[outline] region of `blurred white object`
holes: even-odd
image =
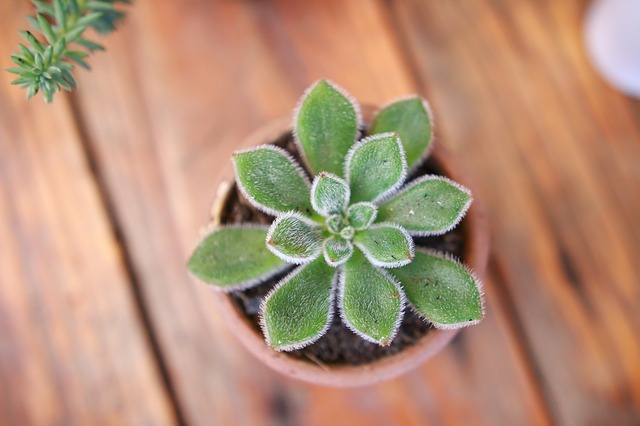
[[[599,73],[614,87],[628,95],[640,98],[640,0],[594,0],[587,14],[584,32],[588,52],[593,63]]]

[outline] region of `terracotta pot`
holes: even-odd
[[[227,294],[215,290],[213,295],[219,314],[225,318],[225,323],[230,327],[233,334],[259,360],[273,369],[291,377],[315,384],[339,387],[352,387],[375,384],[396,377],[413,369],[436,354],[456,336],[459,330],[444,330],[432,329],[418,342],[399,353],[369,364],[354,366],[319,366],[308,361],[290,356],[285,352],[276,352],[266,345],[262,335],[252,326],[249,320]],[[488,259],[489,237],[485,214],[480,202],[474,195],[474,202],[459,226],[463,226],[465,238],[465,250],[462,261],[471,267],[479,278],[483,277]],[[291,130],[291,119],[287,118],[274,121],[252,135],[242,146],[251,146],[270,143]],[[436,162],[446,176],[473,189],[452,158],[441,145],[436,144],[430,155]],[[209,227],[214,227],[220,224],[220,215],[230,193],[234,186],[231,170],[219,186],[217,196],[212,209],[212,221]],[[374,109],[370,107],[363,107],[363,115],[366,122],[372,118]]]

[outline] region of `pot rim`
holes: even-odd
[[[212,290],[214,303],[230,330],[250,353],[271,368],[287,376],[310,383],[336,387],[356,387],[375,384],[397,377],[415,368],[439,352],[459,333],[460,329],[446,330],[434,328],[416,343],[391,356],[367,364],[330,366],[317,364],[290,356],[285,352],[277,352],[266,345],[262,335],[251,325],[248,319],[226,293],[209,286]],[[482,204],[474,194],[474,201],[459,226],[463,223],[466,243],[463,257],[463,261],[480,280],[484,276],[489,254],[489,235],[486,215]],[[433,144],[429,157],[435,158],[444,175],[470,188],[473,193],[473,188],[450,153],[439,144]],[[273,121],[252,134],[243,145],[250,146],[269,143],[292,130],[291,119],[282,118]],[[207,228],[207,232],[219,225],[221,212],[235,184],[232,179],[220,182],[212,210],[212,220]],[[374,108],[367,106],[363,106],[364,117],[372,117]]]

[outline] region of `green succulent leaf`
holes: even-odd
[[[357,233],[354,238],[354,243],[364,254],[369,261],[376,266],[387,268],[395,268],[410,263],[414,256],[414,249],[413,240],[403,228],[394,224],[383,223],[374,225]]]
[[[270,293],[263,302],[261,309],[261,324],[268,344],[276,350],[287,351],[298,349],[313,343],[325,333],[331,322],[333,315],[333,288],[337,271],[329,266],[320,258],[311,263],[300,267],[283,279]]]
[[[397,100],[387,105],[378,112],[373,121],[370,132],[373,134],[377,133],[394,132],[399,135],[405,150],[408,167],[410,168],[417,163],[420,159],[425,157],[431,144],[433,137],[433,121],[428,103],[419,96],[412,96]]]
[[[294,119],[295,133],[295,138],[312,173],[316,174],[323,170],[339,176],[343,175],[343,159],[357,138],[360,121],[360,113],[358,104],[342,89],[327,80],[320,80],[305,93],[302,98]]]
[[[414,259],[410,264],[390,271],[402,284],[408,299],[418,313],[434,324],[438,328],[450,329],[463,327],[478,323],[484,316],[481,288],[481,284],[464,266],[442,254],[425,251],[418,251]]]
[[[322,251],[323,236],[320,227],[314,222],[295,212],[288,212],[278,217],[272,224],[267,234],[266,241],[267,248],[276,255],[287,262],[298,264],[309,263],[319,256]]]
[[[244,196],[257,208],[268,214],[276,215],[290,211],[296,211],[308,216],[312,214],[310,199],[310,187],[307,177],[291,156],[284,150],[271,145],[264,145],[256,148],[244,151],[236,152],[233,157],[237,183]]]
[[[267,228],[251,227],[224,227],[216,230],[204,238],[193,253],[187,264],[188,270],[199,279],[205,282],[220,287],[226,291],[250,287],[263,281],[286,268],[287,264],[267,250],[265,243]]]
[[[375,220],[377,216],[377,207],[373,203],[365,202],[359,202],[361,203],[356,203],[350,206],[347,213],[349,224],[356,230],[360,230],[369,227]]]
[[[347,206],[349,201],[350,193],[349,187],[344,180],[333,174],[326,172],[322,172],[314,179],[311,190],[311,203],[315,211],[326,217],[335,214],[341,213]]]
[[[344,226],[340,232],[340,236],[345,239],[350,240],[354,237],[355,233],[355,230],[350,226]]]
[[[423,236],[432,235],[441,235],[452,229],[461,221],[472,202],[471,194],[468,189],[446,178],[438,176],[426,176],[416,180],[407,186],[392,198],[379,207],[377,221],[397,223],[406,229],[410,234]]]
[[[385,346],[389,344],[394,338],[401,322],[405,303],[405,297],[401,288],[394,278],[387,272],[371,265],[359,250],[355,250],[352,256],[346,263],[340,277],[340,288],[339,305],[341,317],[346,325],[365,340]]]
[[[330,232],[335,234],[339,234],[341,230],[344,226],[344,221],[343,216],[339,214],[340,215],[332,215],[326,218],[325,222],[327,227]]]
[[[392,133],[371,136],[360,141],[348,152],[345,162],[345,172],[351,191],[351,203],[365,201],[375,201],[391,193],[399,187],[405,179],[407,166],[402,145],[398,136]]]
[[[350,241],[338,236],[333,236],[326,239],[323,246],[324,256],[326,263],[333,267],[337,267],[347,261],[353,253],[353,246]]]

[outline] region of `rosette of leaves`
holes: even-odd
[[[401,323],[406,304],[437,328],[457,328],[476,323],[484,316],[480,283],[467,268],[448,255],[414,247],[413,236],[441,235],[458,225],[473,200],[468,189],[442,176],[422,176],[402,187],[408,172],[428,154],[432,139],[432,119],[426,102],[417,96],[400,99],[382,108],[373,120],[369,136],[357,141],[362,127],[359,105],[343,90],[323,79],[305,92],[294,116],[294,137],[309,174],[283,149],[268,144],[236,153],[233,157],[236,184],[246,199],[258,209],[276,218],[269,228],[246,224],[219,227],[203,239],[188,262],[188,268],[198,278],[225,291],[244,289],[261,283],[294,265],[298,265],[273,288],[262,302],[260,316],[266,342],[276,350],[294,350],[313,343],[325,333],[332,321],[335,305],[344,324],[364,339],[384,346],[392,342]]]

